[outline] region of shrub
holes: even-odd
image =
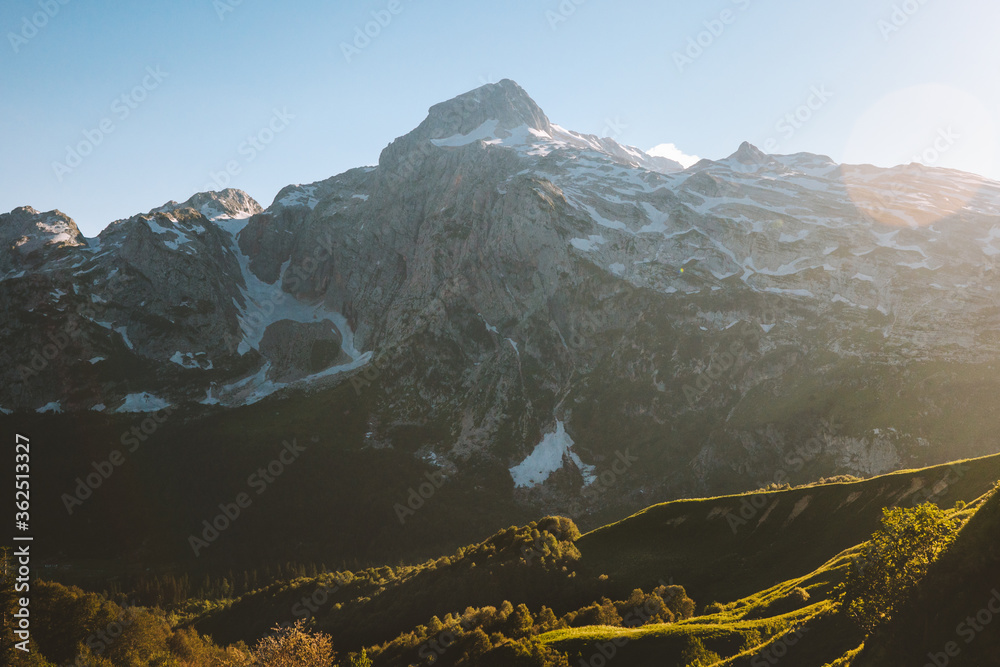
[[[713,602],[706,605],[703,610],[703,614],[706,615],[718,614],[725,610],[724,606],[720,603],[716,602]]]

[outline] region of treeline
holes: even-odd
[[[461,615],[449,614],[442,619],[435,616],[427,623],[373,648],[370,653],[376,667],[402,667],[412,665],[433,665],[437,667],[483,665],[526,667],[569,666],[567,657],[539,643],[536,638],[543,633],[562,629],[597,625],[635,627],[653,623],[670,623],[691,618],[696,606],[681,586],[660,585],[648,594],[636,588],[627,600],[612,601],[605,597],[587,606],[558,617],[548,606],[542,606],[534,615],[523,602],[516,607],[506,600],[498,607],[467,608]]]
[[[251,641],[276,624],[303,618],[331,636],[336,646],[353,651],[377,646],[427,624],[430,618],[462,617],[464,610],[523,606],[531,611],[534,620],[547,619],[554,628],[596,624],[631,625],[641,622],[666,622],[693,614],[693,603],[681,604],[687,597],[682,588],[651,582],[651,594],[633,591],[605,575],[584,575],[577,571],[581,555],[575,544],[581,533],[569,518],[548,517],[524,526],[503,529],[481,543],[457,549],[454,553],[416,565],[372,568],[351,572],[339,572],[281,582],[244,596],[221,608],[212,610],[194,621],[198,630],[224,642]]]
[[[570,667],[566,656],[538,642],[538,635],[553,630],[599,624],[632,627],[652,623],[667,623],[692,617],[695,606],[682,587],[661,585],[648,594],[636,589],[628,600],[611,601],[606,598],[560,617],[545,605],[534,614],[523,603],[515,606],[506,600],[498,607],[469,608],[463,613],[430,618],[429,622],[380,645],[338,656],[329,634],[308,629],[302,620],[274,627],[270,633],[249,646],[241,641],[223,648],[190,627],[176,627],[162,610],[114,603],[97,594],[52,582],[36,581],[34,587],[31,654],[8,653],[4,664],[49,667],[60,665],[103,667],[137,667],[151,665],[170,667],[387,667],[406,665],[528,667]]]
[[[217,646],[208,638],[189,628],[174,628],[162,610],[136,606],[120,605],[94,593],[56,583],[37,580],[31,584],[31,633],[30,652],[15,650],[5,657],[5,665],[65,665],[101,667],[137,667],[150,665],[204,667],[226,664],[227,651]]]
[[[204,577],[196,583],[189,575],[147,573],[109,583],[107,596],[55,582],[35,581],[32,586],[33,651],[29,662],[24,655],[10,655],[4,664],[195,667],[311,667],[497,665],[520,667],[568,667],[567,657],[539,642],[538,636],[549,631],[595,625],[631,627],[691,618],[696,607],[682,587],[661,583],[648,592],[638,589],[616,601],[599,592],[609,587],[608,576],[580,577],[574,569],[581,556],[574,543],[581,535],[572,520],[550,516],[525,526],[505,528],[481,543],[460,548],[455,553],[417,565],[372,567],[357,571],[322,572],[318,566],[284,564],[277,568]],[[269,570],[276,580],[266,582]],[[5,593],[12,582],[4,580]]]
[[[101,593],[109,599],[121,603],[129,601],[133,604],[169,609],[182,606],[191,601],[201,602],[231,600],[266,587],[275,581],[317,576],[327,571],[325,564],[285,562],[264,565],[260,568],[230,570],[216,574],[202,574],[163,572],[145,572],[102,579],[100,584],[94,586],[85,578],[76,576],[72,573],[53,572],[47,577],[52,581]]]

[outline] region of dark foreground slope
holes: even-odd
[[[966,521],[956,540],[934,564],[905,607],[891,622],[867,638],[841,609],[837,588],[846,576],[850,563],[861,553],[859,548],[848,549],[804,576],[784,580],[774,586],[724,604],[708,605],[703,615],[672,624],[655,624],[633,629],[605,627],[565,628],[542,635],[541,642],[570,656],[609,656],[633,667],[664,666],[757,667],[781,663],[805,667],[880,667],[902,665],[963,665],[985,667],[1000,664],[1000,646],[993,622],[1000,614],[1000,544],[1000,496],[993,488],[964,508],[960,504],[950,513]],[[790,541],[776,540],[759,555],[761,564],[769,559],[787,563],[788,551],[806,559],[815,553],[816,533],[797,530]],[[750,587],[768,570],[743,573]],[[706,569],[715,566],[721,579],[731,579],[717,561],[705,564]],[[828,532],[839,532],[849,521],[826,524]],[[580,539],[582,549],[586,541],[607,528]],[[737,555],[744,558],[749,553],[737,548]]]
[[[997,640],[993,631],[1000,571],[998,542],[1000,455],[857,481],[846,480],[752,494],[665,503],[582,536],[570,519],[553,517],[502,530],[485,540],[424,563],[337,571],[274,581],[236,598],[189,599],[164,610],[135,607],[126,617],[146,620],[129,625],[129,645],[154,632],[163,651],[182,658],[189,667],[244,665],[223,649],[243,641],[252,646],[275,627],[303,620],[310,631],[330,634],[342,666],[355,664],[349,656],[365,648],[375,667],[448,666],[560,667],[615,663],[637,667],[755,667],[778,664],[812,667],[876,666],[933,663],[985,667],[996,664]],[[909,506],[931,500],[964,525],[895,620],[867,639],[841,609],[838,589],[888,505]],[[104,597],[37,581],[37,650],[51,660],[69,662],[87,639],[123,611]],[[126,646],[123,639],[101,664],[135,664],[117,656]],[[130,607],[126,590],[112,598]]]
[[[925,469],[906,471],[862,481],[844,481],[755,494],[664,503],[578,538],[565,525],[548,519],[525,529],[508,529],[483,542],[422,565],[300,579],[250,594],[196,620],[195,627],[220,641],[253,640],[269,627],[301,616],[315,620],[316,627],[332,634],[337,645],[351,651],[404,637],[413,629],[449,614],[461,615],[467,608],[525,604],[536,616],[545,605],[559,617],[601,599],[628,600],[636,588],[648,592],[660,586],[682,585],[704,615],[678,623],[629,629],[621,627],[571,627],[545,634],[541,640],[572,657],[585,654],[610,638],[628,638],[629,665],[639,665],[648,645],[653,656],[680,655],[696,637],[720,655],[736,656],[802,626],[819,630],[813,635],[833,638],[828,642],[802,643],[820,666],[858,645],[863,637],[835,610],[835,588],[842,582],[854,550],[878,528],[883,507],[933,501],[945,507],[979,498],[1000,478],[1000,455]],[[397,665],[387,652],[376,664]]]
[[[855,667],[878,667],[889,664],[983,667],[1000,664],[1000,493],[996,493],[969,521],[946,553],[935,563],[908,606],[881,632],[867,642],[864,649],[851,664]]]
[[[682,500],[655,505],[624,520],[584,535],[578,542],[588,573],[614,572],[623,587],[638,585],[652,574],[682,582],[695,599],[706,602],[734,600],[792,578],[808,574],[839,553],[867,540],[878,527],[883,506],[911,506],[928,500],[946,508],[960,501],[969,502],[988,491],[1000,476],[1000,455],[915,470],[903,471],[866,480],[798,487],[793,489],[695,500]]]

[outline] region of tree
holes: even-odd
[[[608,598],[604,597],[598,601],[575,612],[570,612],[566,617],[571,627],[578,627],[602,625],[621,626],[623,621],[614,604]]]
[[[367,655],[366,650],[364,649],[358,654],[352,654],[350,658],[349,667],[372,667],[372,661]]]
[[[555,615],[552,609],[546,606],[542,606],[541,610],[535,620],[539,632],[545,632],[557,629],[561,626],[559,620]]]
[[[661,585],[653,591],[661,597],[669,610],[680,620],[688,619],[694,617],[695,607],[695,603],[687,594],[683,586],[675,585]]]
[[[928,502],[913,508],[883,508],[882,526],[865,545],[861,557],[851,563],[847,578],[843,586],[842,603],[848,615],[868,634],[891,618],[899,608],[909,592],[925,575],[929,566],[955,538],[961,520]]]
[[[299,620],[294,625],[283,628],[276,626],[273,634],[260,640],[248,655],[240,655],[237,664],[256,667],[333,667],[335,658],[331,637],[322,633],[311,633],[305,630],[303,621]]]
[[[465,664],[474,665],[491,647],[491,643],[489,638],[481,628],[475,628],[468,636],[466,647],[463,657],[468,659]]]
[[[518,638],[526,636],[530,634],[535,621],[526,605],[521,603],[508,618],[507,623],[508,627],[506,633],[508,637]]]
[[[109,624],[109,628],[123,628],[119,637],[113,637],[108,630],[109,639],[106,650],[101,654],[113,664],[128,667],[144,667],[165,660],[169,653],[167,642],[172,632],[165,619],[145,609],[132,607],[123,610],[120,617],[114,624]]]
[[[708,667],[720,661],[721,657],[717,654],[707,649],[699,638],[691,638],[685,650],[681,656],[681,663],[689,667]]]

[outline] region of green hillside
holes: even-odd
[[[989,490],[1000,476],[1000,455],[923,469],[904,471],[862,481],[845,481],[751,494],[663,503],[576,539],[579,557],[566,560],[556,569],[540,567],[530,559],[532,544],[508,545],[505,558],[484,559],[475,553],[490,545],[516,539],[513,528],[475,547],[460,550],[448,561],[381,573],[383,580],[362,590],[338,589],[315,615],[317,625],[353,650],[402,633],[432,618],[508,601],[536,610],[545,604],[560,616],[603,597],[625,600],[636,587],[648,591],[660,584],[680,584],[701,608],[716,601],[726,610],[680,624],[634,630],[629,637],[630,664],[649,646],[650,655],[662,655],[668,646],[685,647],[688,640],[698,636],[710,650],[732,656],[797,626],[826,628],[816,634],[846,637],[848,642],[800,642],[800,651],[809,646],[821,666],[862,641],[856,629],[833,611],[832,596],[843,579],[854,549],[878,528],[883,506],[914,505],[930,499],[948,508],[959,501],[971,502]],[[249,596],[200,620],[196,627],[222,640],[246,639],[288,616],[290,603],[319,589],[315,580],[303,578],[284,587],[278,597],[273,589]],[[541,636],[543,642],[573,655],[582,654],[617,631],[609,628],[572,628]],[[808,602],[796,598],[797,588],[808,592]]]
[[[864,649],[852,663],[852,667],[878,667],[887,663],[916,665],[936,662],[957,667],[980,667],[1000,664],[1000,493],[995,493],[967,523],[946,553],[935,563],[908,606],[882,631],[868,641]]]
[[[613,573],[622,590],[648,581],[652,577],[681,582],[695,599],[705,602],[735,600],[795,577],[806,575],[843,551],[863,542],[878,528],[882,508],[895,505],[907,506],[930,500],[943,507],[975,499],[990,489],[1000,475],[1000,456],[990,456],[922,469],[902,471],[861,481],[813,485],[784,490],[706,499],[682,500],[655,505],[632,516],[584,535],[578,542],[584,569],[590,573]]]
[[[482,541],[420,564],[371,567],[280,579],[235,598],[189,599],[164,610],[130,608],[122,594],[113,600],[56,584],[41,584],[38,644],[43,654],[59,662],[72,660],[75,646],[116,614],[139,614],[145,621],[129,628],[158,628],[159,664],[241,666],[252,663],[251,648],[262,638],[299,620],[299,631],[332,643],[343,665],[363,664],[362,649],[375,667],[421,665],[559,667],[605,664],[612,660],[631,667],[753,667],[778,663],[807,667],[916,664],[953,642],[962,642],[960,656],[947,664],[996,665],[997,635],[987,623],[967,645],[955,625],[986,608],[1000,581],[1000,498],[992,494],[1000,474],[1000,455],[858,480],[842,480],[748,494],[663,503],[581,536],[571,520],[554,516],[503,530]],[[930,500],[961,529],[895,618],[867,638],[840,605],[840,590],[872,534],[882,526],[883,507],[914,507]],[[154,664],[110,661],[93,664]]]

